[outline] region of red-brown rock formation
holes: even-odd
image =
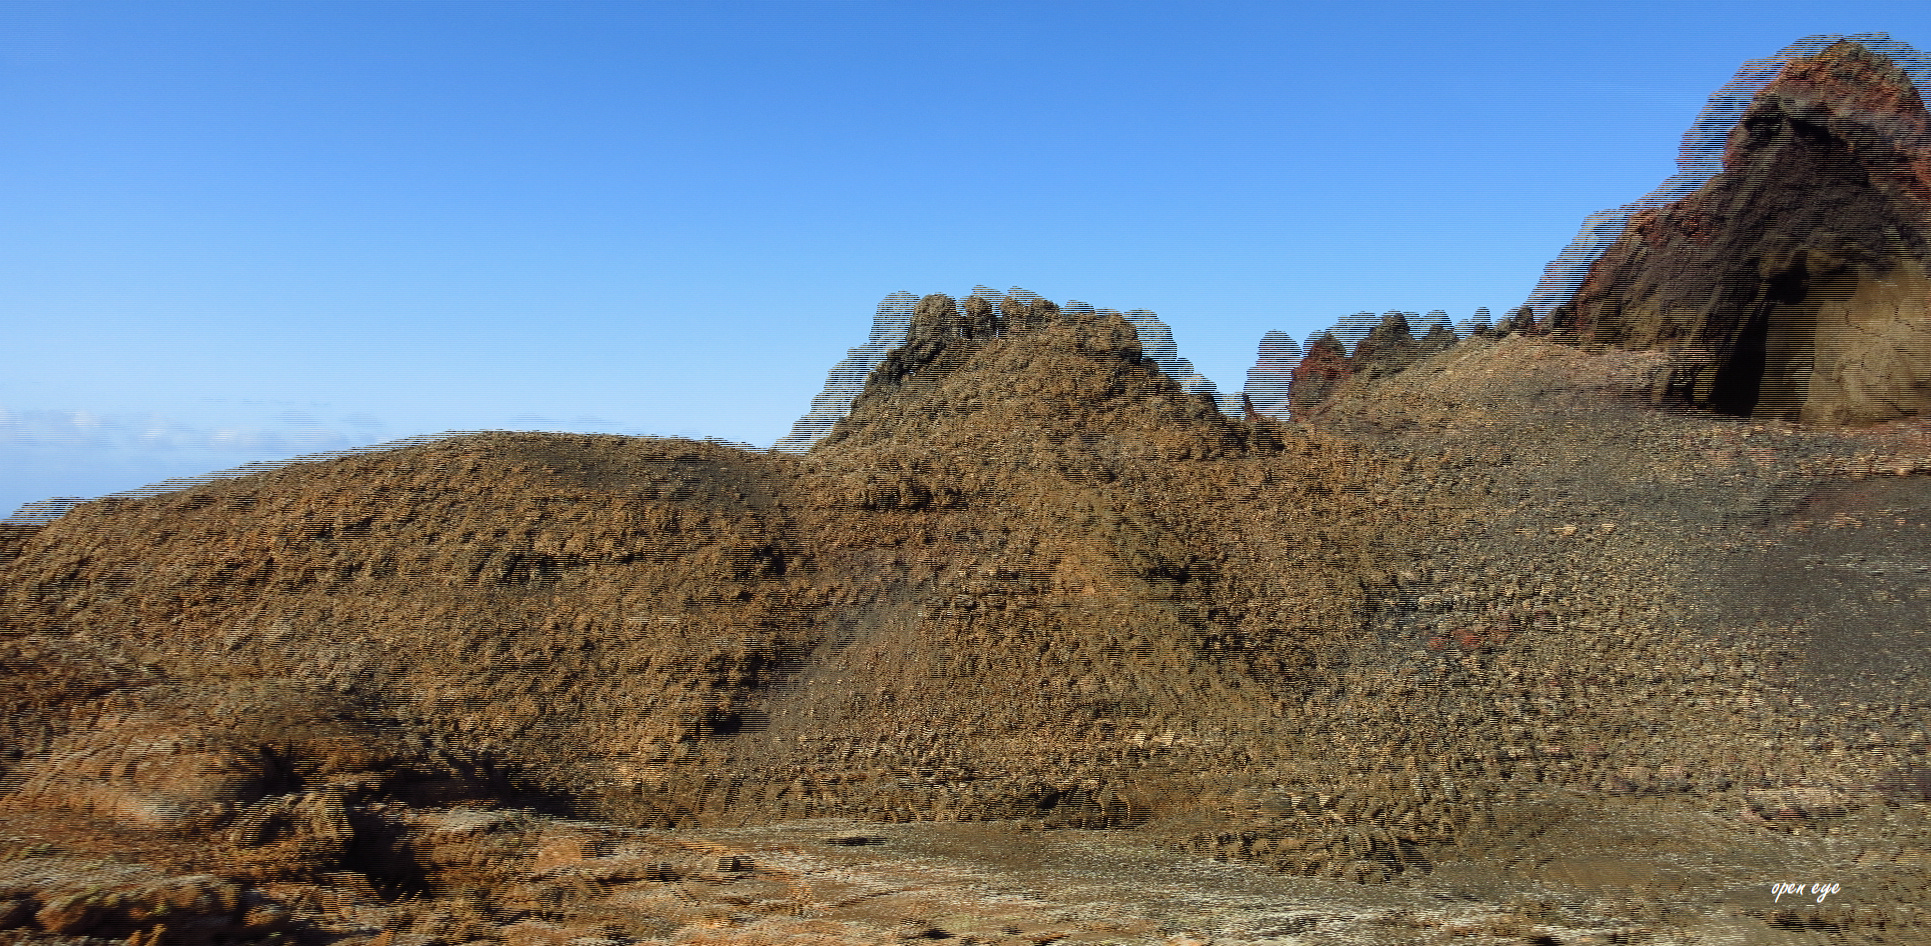
[[[1680,354],[1674,368],[1653,393],[1724,412],[1814,423],[1874,423],[1931,410],[1931,171],[1931,119],[1911,81],[1888,59],[1847,40],[1789,64],[1757,97],[1730,137],[1722,173],[1682,201],[1636,214],[1619,240],[1599,259],[1571,304],[1557,309],[1550,319],[1557,334],[1625,347],[1670,349]]]
[[[1310,342],[1307,353],[1291,374],[1290,401],[1292,413],[1298,417],[1305,417],[1312,408],[1328,397],[1339,383],[1353,373],[1354,367],[1341,343],[1329,332]]]
[[[1311,417],[1320,404],[1332,396],[1343,381],[1356,376],[1370,381],[1398,374],[1426,357],[1451,347],[1459,338],[1444,324],[1436,323],[1420,338],[1416,337],[1408,312],[1388,311],[1366,334],[1350,353],[1331,330],[1312,341],[1306,355],[1290,374],[1289,402],[1294,415],[1303,418]]]

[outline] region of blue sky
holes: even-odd
[[[1916,3],[1561,4],[443,3],[10,3],[0,7],[0,392],[0,511],[51,495],[93,495],[246,463],[454,429],[552,429],[721,438],[764,446],[787,431],[847,349],[865,342],[876,303],[892,291],[965,293],[978,284],[1161,314],[1185,355],[1224,389],[1237,389],[1266,330],[1305,334],[1356,310],[1502,310],[1520,303],[1588,214],[1640,197],[1673,172],[1678,137],[1737,67],[1809,34],[1878,31],[1931,47],[1931,5]]]

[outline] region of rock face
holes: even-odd
[[[1325,333],[1310,341],[1306,354],[1292,371],[1289,396],[1291,414],[1298,418],[1307,418],[1316,406],[1328,398],[1339,384],[1354,372],[1354,366],[1350,361],[1346,347],[1331,333]]]
[[[1657,402],[1686,403],[1720,412],[1817,424],[1868,425],[1931,412],[1931,120],[1920,91],[1931,86],[1931,61],[1880,33],[1849,38],[1815,37],[1800,41],[1771,59],[1746,65],[1712,100],[1684,139],[1680,173],[1644,200],[1591,218],[1576,241],[1552,264],[1529,304],[1512,311],[1491,330],[1470,324],[1459,334],[1435,326],[1419,341],[1411,327],[1361,313],[1337,323],[1290,374],[1299,389],[1287,395],[1294,415],[1307,420],[1348,379],[1372,383],[1468,335],[1553,334],[1566,341],[1668,351],[1674,356],[1647,392]]]
[[[1914,83],[1887,58],[1847,40],[1789,63],[1757,94],[1729,137],[1721,173],[1686,198],[1634,214],[1619,239],[1597,260],[1573,301],[1548,315],[1549,328],[1560,335],[1626,347],[1670,349],[1682,357],[1653,393],[1723,412],[1826,424],[1865,424],[1924,414],[1931,406],[1931,165],[1931,122]]]

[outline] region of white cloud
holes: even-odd
[[[232,423],[208,427],[153,413],[100,413],[84,410],[0,410],[0,453],[64,454],[100,458],[120,458],[215,454],[225,457],[241,454],[276,458],[359,447],[372,443],[382,425],[372,417],[360,416],[332,423],[283,415],[277,424],[255,426]]]

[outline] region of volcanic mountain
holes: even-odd
[[[1636,213],[1619,240],[1598,260],[1571,304],[1553,313],[1551,329],[1589,341],[1632,347],[1664,347],[1685,354],[1656,393],[1729,413],[1816,423],[1870,423],[1924,414],[1931,405],[1931,123],[1916,86],[1888,58],[1846,40],[1790,63],[1756,97],[1730,136],[1721,175],[1675,204]]]
[[[302,713],[379,713],[387,740],[430,740],[468,759],[517,759],[525,775],[583,808],[669,825],[750,806],[890,817],[908,810],[962,817],[1051,817],[1107,823],[1154,804],[1117,785],[1081,790],[1092,764],[1067,758],[1066,746],[1124,743],[1272,716],[1329,628],[1351,624],[1379,546],[1405,516],[1363,503],[1358,451],[1221,417],[1208,397],[1186,395],[1139,352],[1130,326],[1116,317],[1066,317],[1049,303],[990,305],[935,296],[920,303],[909,341],[879,368],[849,417],[805,460],[692,443],[542,436],[488,436],[286,470],[149,500],[91,503],[28,537],[10,565],[11,634],[79,634],[158,675],[128,694],[195,705],[165,712],[166,724],[219,744],[207,765],[231,752],[317,768],[308,779],[366,778],[365,761],[338,762],[330,749],[250,743],[224,706],[287,705]],[[28,780],[50,798],[169,826],[221,801],[246,802],[268,782],[209,777],[155,790],[51,770]],[[879,793],[877,773],[938,766],[955,774]],[[850,790],[761,794],[798,774]],[[1279,526],[1319,504],[1327,527],[1304,532]],[[17,751],[53,752],[61,737],[41,730]],[[710,767],[757,768],[754,792]],[[1186,681],[1176,695],[1158,682],[1170,670]]]
[[[1903,110],[1882,63],[1845,47],[1794,67],[1739,134],[1736,169],[1772,168],[1719,204],[1739,214],[1797,193],[1771,185],[1797,170],[1889,229],[1836,233],[1827,219],[1710,234],[1756,262],[1700,255],[1680,209],[1635,228],[1590,285],[1561,331],[1630,346],[1557,344],[1520,316],[1464,339],[1387,316],[1352,350],[1324,339],[1291,376],[1294,397],[1321,391],[1315,424],[1225,414],[1123,315],[1019,294],[909,300],[903,342],[881,351],[846,413],[823,411],[791,454],[688,441],[552,434],[478,434],[222,479],[159,495],[102,499],[0,535],[0,937],[6,942],[499,944],[1181,941],[1390,943],[1909,942],[1927,937],[1931,588],[1931,430],[1910,423],[1851,429],[1652,408],[1646,395],[1681,378],[1680,342],[1717,358],[1706,400],[1723,394],[1760,314],[1765,339],[1788,337],[1791,260],[1852,287],[1903,285],[1917,246],[1904,164],[1858,183],[1838,146],[1804,129],[1891,126],[1841,103]],[[1704,316],[1629,299],[1686,299],[1699,265],[1725,272]],[[1668,233],[1680,280],[1646,276],[1643,234]],[[1797,902],[1771,886],[1796,881],[1836,884]]]
[[[623,905],[629,889],[767,890],[747,924],[792,922],[798,870],[689,866],[733,827],[829,824],[982,824],[977,857],[1040,829],[1100,830],[1317,881],[1452,883],[1500,904],[1522,864],[1558,862],[1578,891],[1614,889],[1562,845],[1637,864],[1656,838],[1694,829],[1711,850],[1741,850],[1807,828],[1915,838],[1885,814],[1883,778],[1925,751],[1914,677],[1858,690],[1860,711],[1808,692],[1828,730],[1890,734],[1846,757],[1799,750],[1779,721],[1787,689],[1758,670],[1812,658],[1853,679],[1861,670],[1802,653],[1802,630],[1735,636],[1736,605],[1680,569],[1718,540],[1706,526],[1767,516],[1803,475],[1782,459],[1714,488],[1680,478],[1733,434],[1594,395],[1578,379],[1612,377],[1620,364],[1523,339],[1470,339],[1328,405],[1328,432],[1227,417],[1147,360],[1124,319],[1035,301],[926,298],[847,416],[805,457],[689,442],[558,435],[481,435],[283,469],[148,498],[96,501],[10,538],[4,572],[6,814],[24,853],[0,879],[44,935],[149,933],[160,902],[202,901],[197,937],[354,938],[355,909],[499,940],[543,917],[641,940],[684,907]],[[155,876],[82,910],[47,864],[87,877],[135,865]],[[1646,920],[1572,908],[1543,927],[1611,930]],[[1846,447],[1758,437],[1750,455],[1836,456]],[[1582,830],[1608,805],[1634,842]],[[1730,922],[1768,923],[1739,901]]]

